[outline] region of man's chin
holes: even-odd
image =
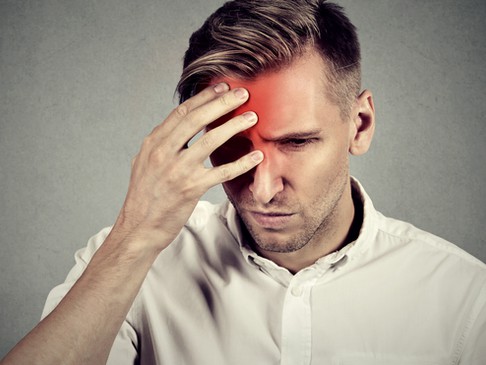
[[[262,229],[259,227],[255,227],[246,225],[246,232],[249,237],[249,241],[252,247],[258,251],[279,252],[283,253],[288,252],[294,252],[305,246],[306,242],[301,242],[296,235],[283,230]]]
[[[286,253],[290,253],[298,251],[304,247],[306,243],[302,242],[290,241],[259,241],[261,242],[254,241],[254,249],[259,252]]]

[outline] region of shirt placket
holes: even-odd
[[[281,365],[305,365],[309,364],[311,359],[312,343],[312,325],[311,320],[312,316],[311,305],[311,295],[312,289],[319,276],[315,269],[306,269],[293,277],[287,289],[284,301],[282,316],[282,320]]]
[[[266,259],[260,257],[255,254],[248,255],[249,262],[286,288],[282,309],[281,324],[281,350],[280,365],[311,365],[312,355],[312,291],[317,283],[322,283],[327,280],[331,280],[335,273],[348,262],[348,251],[354,246],[353,242],[341,250],[320,259],[313,265],[300,271],[294,276],[287,270]]]

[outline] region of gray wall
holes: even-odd
[[[0,357],[37,322],[48,291],[63,280],[73,262],[73,252],[102,227],[112,224],[123,201],[129,175],[130,160],[137,152],[142,138],[174,107],[173,90],[180,73],[180,62],[189,34],[223,1],[213,0],[142,1],[116,0],[46,0],[42,1],[0,0],[0,182],[1,186],[0,207]],[[378,208],[388,215],[404,219],[454,242],[485,262],[486,258],[484,231],[486,198],[481,185],[485,179],[486,133],[485,67],[486,51],[485,32],[486,2],[477,0],[432,0],[426,1],[342,0],[360,31],[363,51],[364,86],[374,91],[378,120],[374,145],[369,154],[352,160],[352,171],[364,184]],[[220,188],[209,193],[209,200],[218,201],[223,197]]]

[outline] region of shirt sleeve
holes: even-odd
[[[136,331],[134,329],[127,321],[124,321],[116,337],[107,361],[107,365],[131,365],[138,364],[137,337]]]
[[[106,227],[97,234],[89,239],[86,247],[79,250],[75,253],[75,264],[68,274],[64,282],[52,289],[47,298],[42,314],[41,319],[43,319],[54,310],[82,274],[96,251],[104,241],[111,230],[111,227]],[[112,365],[128,365],[137,364],[138,358],[137,348],[138,344],[136,331],[126,319],[122,325],[115,339],[108,359],[107,364]]]
[[[478,297],[479,297],[477,309],[475,314],[472,320],[472,324],[465,340],[464,348],[461,359],[459,362],[460,365],[484,365],[486,357],[486,286],[483,285],[482,289]]]
[[[92,257],[111,231],[111,226],[103,229],[97,234],[92,237],[88,240],[87,246],[77,251],[74,256],[75,260],[75,264],[68,274],[64,282],[52,289],[48,295],[41,317],[42,320],[51,312],[55,309],[60,302],[83,273]]]

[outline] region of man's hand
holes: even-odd
[[[234,118],[206,133],[188,148],[188,142],[199,132],[205,129],[209,124],[245,103],[249,96],[245,89],[230,90],[227,84],[221,83],[207,88],[172,111],[165,121],[154,129],[150,135],[146,137],[139,153],[132,162],[132,172],[127,197],[113,230],[123,236],[128,236],[157,250],[162,250],[174,239],[188,219],[200,197],[211,187],[234,178],[252,169],[264,158],[260,151],[254,151],[233,162],[213,168],[206,168],[203,163],[213,151],[233,136],[253,126],[257,121],[256,113],[248,112]]]
[[[255,151],[231,163],[213,168],[204,167],[203,162],[218,147],[236,134],[254,125],[257,119],[255,113],[245,113],[246,117],[238,116],[206,133],[190,147],[186,147],[189,140],[212,122],[244,103],[248,98],[248,92],[243,89],[228,90],[228,85],[221,84],[208,88],[179,106],[146,138],[140,151],[133,162],[131,180],[124,205],[112,231],[92,258],[82,275],[56,308],[41,322],[3,359],[2,364],[105,364],[117,333],[158,253],[174,239],[191,214],[199,198],[212,186],[231,179],[248,171],[260,163],[264,155],[259,151]]]

